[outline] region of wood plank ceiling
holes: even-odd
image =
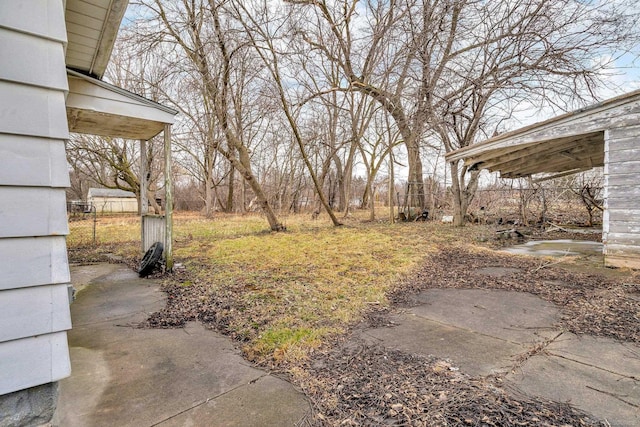
[[[602,166],[604,165],[604,132],[599,131],[588,133],[512,146],[491,149],[465,158],[465,165],[473,169],[487,169],[492,172],[498,171],[503,178],[519,178],[544,173],[576,172]]]
[[[465,166],[471,169],[486,169],[493,172],[498,171],[504,178],[515,178],[526,177],[538,174],[546,174],[540,180],[549,179],[603,166],[605,162],[605,134],[606,130],[623,128],[636,124],[640,119],[640,90],[636,90],[532,125],[496,136],[488,140],[447,153],[445,157],[448,162],[464,161]]]

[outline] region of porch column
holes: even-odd
[[[164,143],[165,165],[165,169],[164,173],[165,177],[165,217],[166,221],[165,240],[164,250],[166,267],[167,271],[172,271],[173,265],[172,240],[173,220],[172,222],[173,200],[172,165],[171,144],[171,124],[164,124]]]
[[[147,192],[147,181],[146,177],[147,173],[147,151],[146,147],[147,141],[141,138],[140,143],[140,205],[141,227],[141,251],[143,254],[146,252],[144,234],[145,234],[144,229],[143,217],[147,214],[148,209]]]
[[[142,216],[148,213],[147,186],[147,144],[147,140],[140,140],[140,213]]]

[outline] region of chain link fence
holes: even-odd
[[[67,237],[67,244],[70,248],[77,247],[97,246],[102,243],[127,242],[139,240],[141,235],[140,226],[140,218],[137,213],[125,212],[117,213],[106,211],[102,214],[92,205],[87,203],[69,202],[67,206],[69,233]]]

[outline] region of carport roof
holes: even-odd
[[[634,91],[602,102],[597,104],[510,132],[495,137],[483,142],[451,152],[446,155],[446,160],[450,162],[464,160],[465,165],[473,169],[486,169],[490,171],[499,171],[502,177],[509,178],[524,177],[542,173],[552,174],[556,177],[573,173],[604,165],[604,133],[606,129],[624,126],[630,119],[638,120],[640,113],[640,91]]]

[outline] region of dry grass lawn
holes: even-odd
[[[495,252],[488,249],[505,243],[497,240],[494,227],[476,225],[458,228],[436,222],[391,224],[364,221],[367,213],[348,219],[343,227],[334,227],[328,222],[304,216],[286,217],[287,232],[271,233],[261,216],[219,216],[209,220],[196,215],[177,214],[175,218],[175,260],[181,265],[170,275],[158,275],[168,296],[167,308],[151,315],[145,326],[166,328],[183,326],[187,321],[198,320],[236,340],[250,361],[289,373],[293,382],[302,389],[313,404],[313,414],[307,425],[560,425],[608,426],[565,404],[533,399],[514,398],[491,382],[472,380],[461,374],[443,374],[442,361],[376,348],[359,348],[354,355],[350,347],[336,341],[354,326],[384,322],[388,312],[419,291],[435,287],[473,287],[530,292],[559,306],[563,314],[559,327],[572,332],[606,336],[629,342],[640,342],[640,321],[637,303],[640,293],[636,272],[605,269],[587,258],[538,259]],[[90,244],[93,232],[91,220],[70,222],[69,250],[71,262],[103,261],[106,254],[115,255],[135,268],[140,260],[140,225],[137,217],[99,218],[96,231],[97,246]],[[485,266],[516,266],[520,272],[501,278],[492,278],[474,273]],[[415,384],[425,385],[452,399],[437,399],[412,391]],[[387,396],[402,396],[404,405],[394,404]]]
[[[422,261],[443,243],[465,245],[487,240],[494,232],[486,227],[468,227],[462,230],[434,222],[389,224],[384,222],[367,222],[356,216],[345,221],[345,226],[333,227],[327,219],[312,220],[309,215],[285,217],[286,232],[274,233],[267,231],[266,221],[259,215],[233,216],[220,215],[213,219],[206,219],[194,214],[177,214],[175,218],[174,258],[184,267],[165,279],[165,287],[173,296],[174,309],[180,310],[186,319],[197,318],[207,321],[242,342],[246,357],[259,363],[276,364],[299,361],[325,342],[361,320],[367,311],[388,307],[387,295],[400,279],[418,268]],[[96,231],[97,247],[87,244],[92,233],[92,220],[71,222],[68,243],[72,262],[100,260],[104,254],[111,253],[122,258],[133,266],[139,261],[140,226],[138,217],[116,217],[98,217]],[[168,321],[164,319],[161,326],[179,326],[183,320]]]
[[[404,278],[413,277],[445,248],[461,248],[465,254],[483,251],[483,247],[498,245],[494,228],[476,225],[458,228],[436,222],[394,223],[364,221],[367,213],[345,220],[345,226],[333,227],[327,219],[312,220],[309,215],[284,217],[287,232],[268,232],[266,221],[259,215],[220,215],[208,220],[196,214],[179,214],[175,216],[174,258],[180,266],[175,273],[164,277],[164,286],[170,298],[167,308],[151,317],[149,324],[156,327],[181,327],[186,321],[198,319],[241,342],[246,357],[256,363],[282,367],[299,363],[320,347],[364,319],[368,313],[384,310],[390,305],[388,297],[398,291],[397,287],[411,287]],[[96,232],[97,246],[84,244],[92,233],[92,220],[71,222],[68,241],[71,260],[77,262],[101,260],[106,253],[114,254],[135,268],[140,258],[140,227],[138,217],[99,217]],[[434,269],[430,276],[444,278],[451,275],[445,271],[464,271],[465,258],[452,257]],[[562,263],[575,266],[581,259],[566,258]],[[458,286],[441,282],[438,286]]]

